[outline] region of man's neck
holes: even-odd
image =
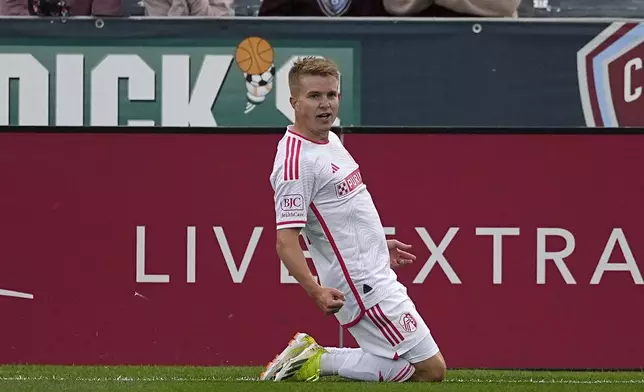
[[[311,140],[318,142],[328,142],[329,138],[328,138],[330,130],[320,131],[315,131],[308,128],[309,127],[302,126],[296,121],[292,129],[295,132],[300,134],[304,137]]]

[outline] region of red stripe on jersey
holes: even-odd
[[[277,226],[291,224],[306,224],[306,221],[301,221],[297,220],[295,221],[289,221],[279,222],[278,221]]]
[[[296,148],[295,161],[295,179],[299,179],[299,168],[300,166],[299,161],[300,153],[302,142],[301,140],[297,140]]]
[[[284,173],[284,181],[290,180],[289,179],[288,173],[289,161],[290,163],[291,148],[290,144],[291,138],[287,138],[286,145],[286,151],[284,163],[283,167]]]
[[[290,138],[291,151],[289,165],[289,179],[291,180],[295,179],[295,172],[294,168],[295,164],[295,160],[296,150],[295,152],[296,144],[296,139],[292,138]]]
[[[300,153],[301,151],[302,141],[294,137],[287,137],[286,142],[286,152],[284,162],[284,181],[295,180],[299,179]]]
[[[405,339],[398,329],[396,327],[391,321],[391,320],[386,317],[379,304],[375,306],[376,310],[388,324],[396,335],[397,335],[399,341],[403,341]]]
[[[312,202],[310,206],[313,212],[317,218],[337,258],[343,272],[343,274],[350,287],[351,290],[355,297],[362,314],[366,310],[361,298],[348,272],[346,265],[342,256],[339,251],[338,247],[333,238],[327,225],[316,206]]]
[[[365,314],[365,311],[361,309],[357,317],[353,320],[345,324],[340,325],[345,328],[350,328],[358,324],[361,320]]]
[[[393,339],[392,339],[390,334],[384,327],[381,321],[377,319],[377,318],[374,312],[373,308],[368,310],[367,311],[366,313],[368,316],[372,321],[374,325],[376,325],[381,332],[383,336],[387,339],[392,346],[395,346],[396,344]]]

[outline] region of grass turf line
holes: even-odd
[[[138,366],[9,366],[0,366],[0,392],[51,392],[56,391],[73,392],[77,391],[118,392],[163,392],[168,391],[191,392],[222,391],[226,390],[260,392],[269,391],[305,391],[309,392],[326,391],[354,392],[371,391],[423,391],[429,388],[438,391],[462,392],[477,391],[485,392],[500,391],[504,392],[553,391],[559,392],[578,391],[611,391],[620,392],[644,390],[644,372],[618,372],[516,371],[466,370],[448,370],[448,379],[441,384],[406,383],[402,384],[353,382],[335,377],[323,378],[319,383],[303,383],[287,382],[279,383],[254,381],[262,369],[257,367],[184,367]]]

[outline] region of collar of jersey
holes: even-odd
[[[319,141],[315,141],[308,138],[307,138],[294,130],[293,126],[289,125],[287,128],[288,133],[304,140],[312,143],[322,145],[327,144],[329,143],[328,139],[326,142]]]

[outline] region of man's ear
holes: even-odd
[[[292,97],[289,98],[290,102],[290,103],[293,109],[297,109],[296,108],[297,101]]]

